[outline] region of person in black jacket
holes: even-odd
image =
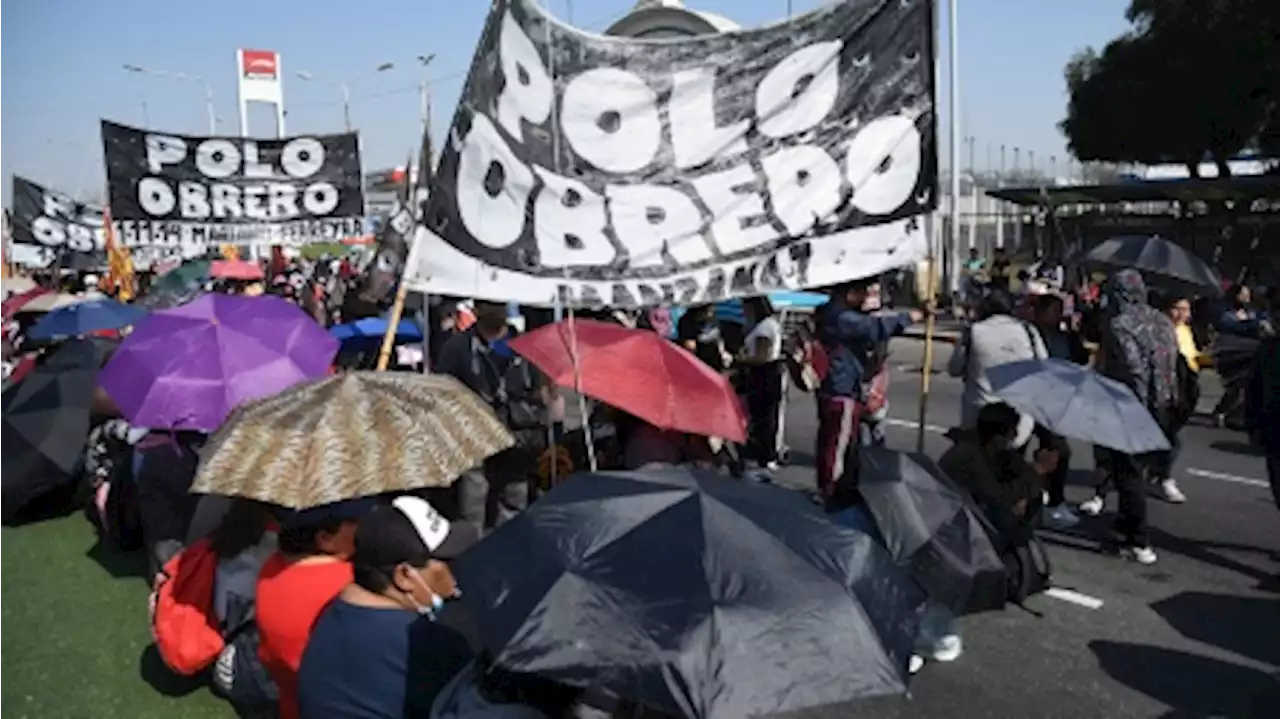
[[[1036,526],[1041,506],[1045,477],[1056,469],[1060,460],[1059,452],[1048,446],[1037,447],[1033,462],[1028,463],[1014,447],[1018,435],[1019,413],[1009,405],[1001,402],[987,405],[979,410],[976,425],[972,431],[962,431],[956,435],[956,443],[939,459],[939,466],[948,476],[967,489],[999,534],[1005,546],[1018,546],[1029,541]]]

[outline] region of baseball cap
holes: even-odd
[[[393,500],[390,505],[379,506],[361,519],[355,535],[355,553],[352,560],[354,564],[375,567],[391,567],[401,563],[419,561],[425,558],[448,560],[456,558],[479,540],[478,532],[471,524],[450,522],[437,512],[431,504],[422,498],[411,496],[401,496]]]

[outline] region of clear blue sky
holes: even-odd
[[[289,134],[342,130],[340,92],[335,85],[296,79],[297,70],[332,79],[360,78],[382,62],[395,62],[395,69],[367,77],[353,85],[353,120],[361,132],[366,170],[400,164],[418,141],[419,101],[416,87],[424,75],[433,78],[436,137],[443,137],[489,3],[483,0],[304,0],[194,2],[147,0],[32,0],[12,3],[2,33],[2,81],[0,169],[4,176],[4,205],[9,203],[10,177],[14,172],[67,191],[96,196],[104,183],[99,136],[99,117],[142,126],[144,105],[152,128],[202,135],[208,127],[200,85],[125,72],[124,63],[202,76],[212,84],[217,112],[228,135],[237,133],[235,50],[243,46],[281,52]],[[985,167],[988,146],[997,161],[999,144],[1033,150],[1041,167],[1055,154],[1061,168],[1066,159],[1063,140],[1055,126],[1066,106],[1062,68],[1075,49],[1104,43],[1124,29],[1125,0],[960,0],[960,53],[963,135],[976,137],[977,165]],[[546,0],[554,13],[582,27],[599,32],[627,11],[635,0]],[[785,15],[786,0],[686,0],[690,7],[716,12],[750,27]],[[939,88],[944,124],[947,117],[945,26],[941,26],[942,83]],[[437,59],[425,74],[415,56],[435,52]],[[794,0],[798,13],[820,4],[817,0]],[[946,124],[939,130],[946,153]],[[252,116],[254,122],[265,122],[265,113]]]

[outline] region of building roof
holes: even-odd
[[[1198,179],[1141,180],[1105,185],[1011,187],[987,190],[989,196],[1021,206],[1083,204],[1105,204],[1159,202],[1230,201],[1247,204],[1259,200],[1280,201],[1280,176],[1260,176]]]

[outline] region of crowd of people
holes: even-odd
[[[143,547],[152,570],[154,624],[167,659],[188,647],[163,646],[175,624],[172,579],[200,552],[216,566],[209,588],[211,620],[221,642],[205,660],[214,684],[244,715],[294,717],[458,717],[657,716],[651,708],[611,701],[533,676],[510,673],[475,648],[475,630],[453,600],[464,594],[448,563],[527,507],[546,486],[537,476],[545,455],[570,434],[564,398],[548,379],[509,345],[516,335],[556,321],[547,310],[527,309],[515,325],[505,304],[457,299],[429,302],[418,316],[427,326],[423,354],[431,372],[453,376],[490,406],[516,442],[463,475],[449,488],[349,500],[300,511],[190,492],[206,435],[194,432],[149,432],[117,418],[101,417],[85,452],[85,508],[106,541],[122,551]],[[1157,561],[1148,537],[1146,503],[1151,490],[1170,503],[1187,501],[1171,474],[1179,432],[1195,412],[1199,371],[1207,356],[1191,327],[1191,297],[1175,292],[1152,293],[1134,269],[1112,274],[1095,300],[1050,290],[1016,299],[1009,286],[1007,258],[997,257],[946,370],[965,384],[959,423],[938,465],[974,499],[994,528],[1000,549],[1014,555],[1034,548],[1036,527],[1073,525],[1079,519],[1064,497],[1070,443],[1002,401],[987,379],[990,368],[1019,360],[1054,358],[1092,367],[1127,386],[1156,418],[1175,449],[1143,457],[1097,448],[1098,490],[1079,510],[1099,514],[1113,489],[1119,500],[1115,526],[1120,553],[1146,565]],[[826,289],[831,299],[798,327],[788,327],[765,297],[742,302],[744,324],[723,322],[712,305],[688,308],[674,323],[669,309],[594,313],[594,317],[670,337],[718,373],[731,376],[749,415],[748,441],[742,445],[665,429],[598,402],[584,422],[618,449],[599,453],[603,468],[639,469],[666,464],[691,464],[765,482],[788,458],[784,420],[791,386],[814,393],[818,415],[815,496],[836,521],[876,533],[859,491],[862,447],[884,443],[890,340],[924,317],[920,310],[886,310],[879,282],[871,278]],[[1227,392],[1214,414],[1224,424],[1239,414],[1266,450],[1273,483],[1280,472],[1280,381],[1271,315],[1280,311],[1280,295],[1270,292],[1266,309],[1254,309],[1247,289],[1233,290],[1215,326],[1219,333],[1260,341],[1262,346],[1227,383]],[[357,272],[346,260],[326,259],[269,268],[270,281],[207,282],[201,291],[278,295],[299,305],[324,326],[375,314],[381,308],[359,297]],[[959,658],[962,647],[953,612],[929,605],[911,667]],[[45,351],[24,343],[16,321],[5,331],[6,362]],[[335,372],[372,366],[370,351],[338,354]],[[88,298],[100,295],[95,276],[80,276],[62,289]],[[1090,321],[1095,325],[1096,351],[1089,351]]]

